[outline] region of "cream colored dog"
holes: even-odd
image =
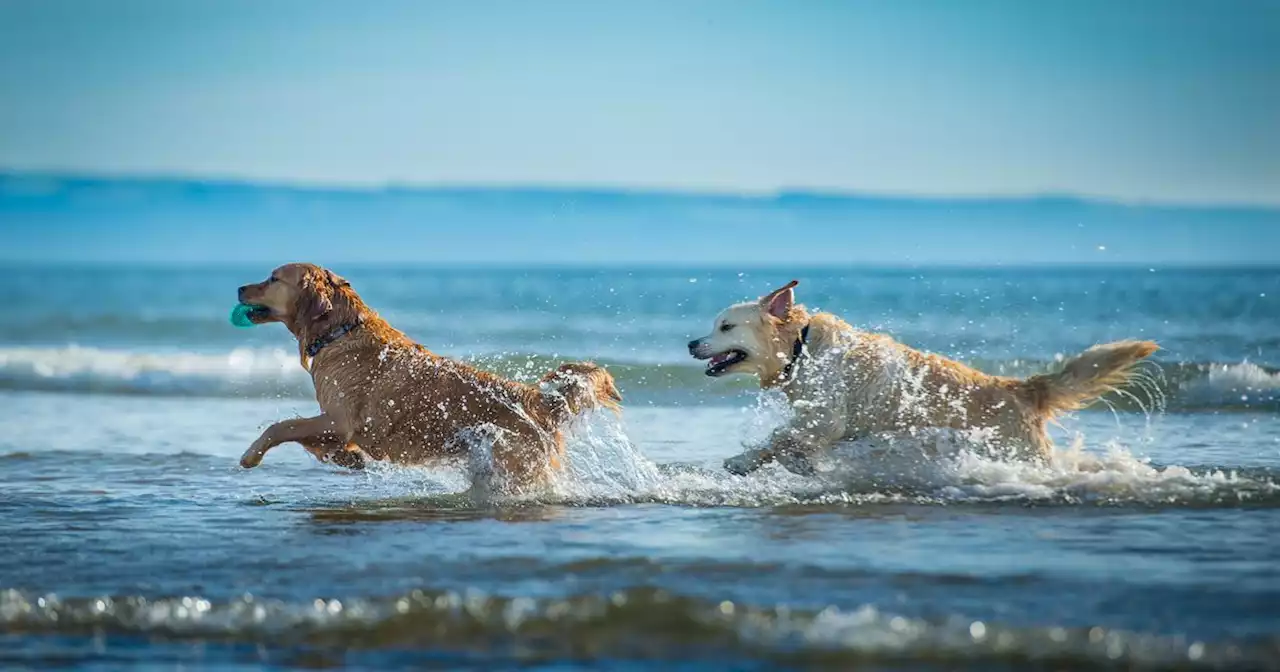
[[[1053,450],[1045,425],[1058,413],[1082,408],[1100,396],[1129,381],[1135,365],[1159,348],[1151,341],[1122,341],[1093,347],[1065,363],[1059,371],[1020,379],[989,375],[952,360],[914,350],[884,335],[858,330],[829,313],[813,314],[794,302],[795,280],[756,301],[733,305],[717,316],[712,333],[688,343],[691,355],[708,361],[706,372],[710,377],[744,372],[757,375],[762,388],[782,388],[794,411],[792,419],[769,436],[765,443],[726,460],[724,468],[739,475],[749,473],[775,459],[794,473],[812,474],[809,458],[840,440],[925,428],[985,429],[993,452],[1019,458],[1046,458]]]

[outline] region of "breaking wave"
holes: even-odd
[[[1203,641],[1099,627],[1068,627],[986,622],[955,615],[924,619],[895,614],[872,604],[846,610],[830,607],[818,610],[708,600],[641,586],[610,593],[537,598],[464,592],[416,590],[388,597],[344,599],[326,596],[306,601],[283,601],[247,595],[219,602],[196,596],[150,598],[132,595],[66,599],[11,590],[0,591],[0,630],[35,635],[137,635],[185,641],[359,649],[441,650],[534,660],[591,653],[596,659],[687,660],[718,662],[734,658],[768,658],[775,663],[839,665],[923,662],[942,667],[958,665],[1049,665],[1056,669],[1095,669],[1099,667],[1248,668],[1273,668],[1280,653],[1280,640]]]
[[[217,353],[175,352],[142,352],[72,346],[56,348],[0,348],[0,389],[36,391],[203,397],[269,397],[312,398],[313,392],[308,374],[300,368],[296,352],[279,349],[239,349]],[[1164,363],[1147,365],[1149,384],[1134,390],[1134,396],[1114,395],[1108,399],[1113,407],[1129,410],[1236,410],[1280,412],[1280,371],[1247,361],[1236,363]],[[599,361],[611,369],[629,399],[679,399],[695,394],[701,399],[726,399],[751,391],[750,382],[744,378],[710,381],[694,364],[645,364],[605,358]],[[531,380],[560,361],[545,356],[512,354],[471,358],[471,363],[517,379]],[[1024,376],[1046,370],[1052,363],[1021,360],[972,362],[980,369],[998,375]]]

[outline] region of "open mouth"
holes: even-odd
[[[741,350],[733,349],[710,357],[706,369],[706,375],[711,376],[717,376],[724,372],[729,368],[747,359],[747,353]]]

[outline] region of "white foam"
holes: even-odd
[[[1047,463],[993,458],[975,445],[975,438],[952,430],[936,430],[908,440],[872,439],[850,443],[835,451],[827,477],[840,479],[848,490],[877,492],[889,487],[898,492],[955,502],[1018,500],[1022,501],[1093,502],[1171,502],[1204,500],[1224,496],[1247,497],[1280,493],[1280,485],[1267,481],[1257,481],[1235,473],[1214,470],[1198,473],[1178,465],[1158,466],[1133,454],[1128,447],[1112,441],[1090,450],[1084,438],[1079,436],[1070,446],[1058,447]]]
[[[244,348],[222,353],[195,353],[187,352],[147,353],[73,346],[57,348],[0,348],[0,386],[12,389],[101,392],[182,396],[290,396],[304,398],[313,395],[310,379],[299,364],[297,354],[282,349],[258,350]]]
[[[1280,401],[1280,372],[1269,371],[1255,363],[1246,361],[1235,364],[1210,364],[1202,377],[1195,378],[1184,385],[1180,395],[1182,405],[1209,406],[1237,406]]]

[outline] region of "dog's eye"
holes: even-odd
[[[733,329],[735,325],[731,324],[722,324],[719,329],[720,332],[727,332]]]

